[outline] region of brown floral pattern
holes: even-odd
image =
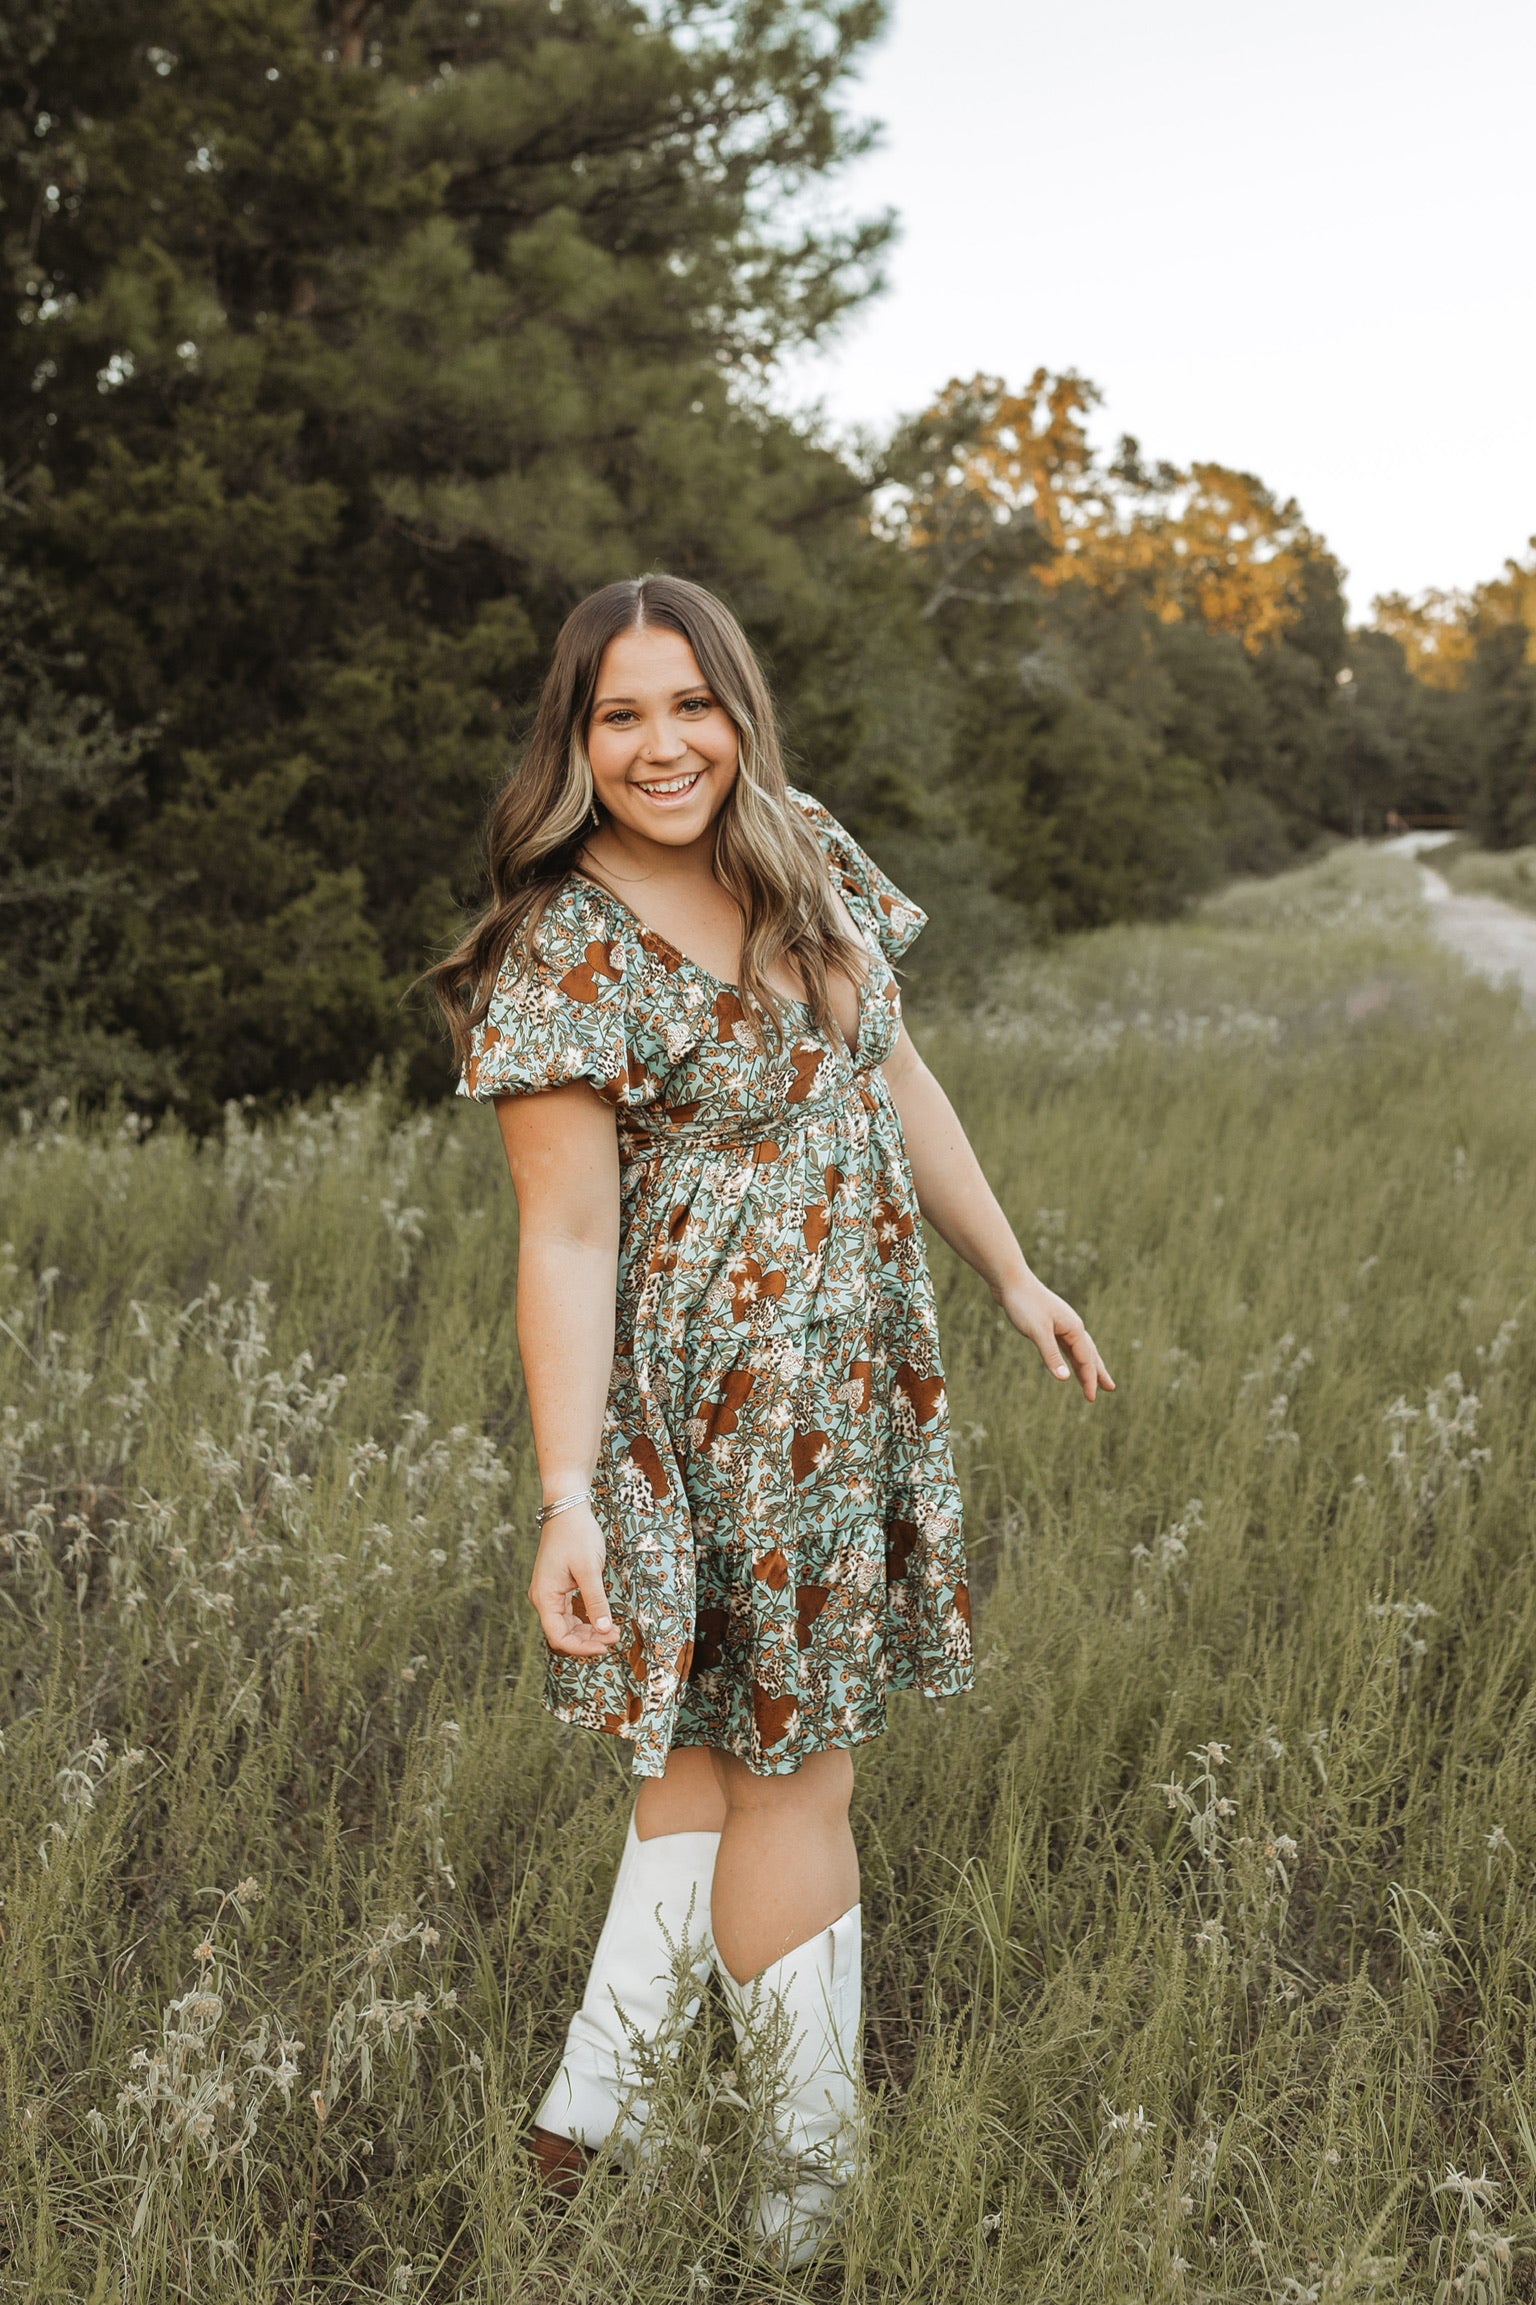
[[[584,1077],[616,1111],[623,1170],[617,1344],[594,1496],[608,1538],[607,1589],[622,1635],[616,1650],[595,1662],[550,1656],[546,1700],[557,1716],[629,1739],[636,1774],[659,1775],[674,1743],[731,1750],[761,1774],[792,1772],[808,1752],[862,1743],[883,1731],[888,1690],[950,1695],[972,1684],[969,1599],[933,1296],[900,1125],[880,1069],[900,1031],[900,999],[891,967],[925,920],[816,800],[794,794],[825,847],[836,883],[870,950],[855,1051],[818,1033],[804,1004],[786,1003],[783,1044],[758,1033],[737,991],[688,959],[595,882],[573,874],[544,915],[535,962],[504,968],[460,1090],[473,1097],[531,1093]]]

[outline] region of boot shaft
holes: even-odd
[[[581,2003],[570,2022],[561,2066],[534,2118],[536,2128],[593,2149],[612,2144],[627,2155],[638,2151],[648,2112],[647,2069],[693,2022],[714,1955],[708,1907],[719,1834],[694,1832],[640,1839],[631,1816],[623,1854]]]

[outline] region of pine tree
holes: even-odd
[[[100,993],[115,1030],[177,1055],[188,1111],[201,1120],[228,1094],[274,1095],[356,1077],[381,1056],[406,1051],[424,1089],[442,1077],[442,1057],[400,997],[457,915],[479,818],[554,627],[582,591],[658,563],[721,586],[774,654],[795,657],[829,609],[817,552],[858,557],[863,490],[841,463],[766,409],[757,385],[784,348],[817,337],[872,284],[887,227],[780,231],[776,213],[859,144],[837,107],[850,62],[881,21],[880,0],[748,0],[647,9],[618,0],[493,0],[477,9],[271,0],[121,0],[107,22],[82,0],[45,0],[7,28],[0,56],[0,182],[10,298],[0,406],[7,549],[48,586],[94,689],[120,723],[144,728],[140,798],[121,835],[155,925]]]
[[[118,731],[100,705],[68,690],[80,666],[61,660],[49,642],[49,607],[29,581],[0,571],[0,1110],[103,1098],[118,1089],[146,1102],[173,1095],[179,1083],[173,1062],[152,1055],[115,1023],[99,989],[124,965],[137,914],[135,876],[115,851],[114,829],[138,794],[139,735]]]

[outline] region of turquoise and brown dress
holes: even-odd
[[[593,1497],[608,1543],[605,1584],[621,1640],[597,1660],[549,1656],[546,1702],[558,1717],[628,1738],[637,1775],[660,1775],[672,1745],[718,1746],[762,1773],[791,1773],[808,1753],[865,1742],[883,1731],[888,1690],[950,1695],[972,1683],[969,1595],[932,1288],[901,1126],[881,1071],[900,1033],[900,998],[891,968],[926,917],[899,892],[818,801],[795,793],[870,953],[854,1049],[817,1031],[805,1003],[785,1002],[782,1046],[756,1030],[737,990],[690,960],[595,881],[573,872],[548,905],[533,959],[504,967],[460,1089],[477,1098],[533,1093],[584,1078],[615,1109],[622,1168],[616,1347]]]

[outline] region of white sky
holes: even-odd
[[[985,369],[1019,382],[1038,364],[1079,368],[1103,388],[1102,436],[1133,431],[1150,457],[1212,459],[1255,471],[1281,496],[1293,494],[1345,564],[1356,618],[1380,590],[1467,586],[1496,573],[1536,530],[1536,10],[1533,0],[1284,0],[895,0],[896,22],[856,90],[857,109],[886,123],[882,149],[846,178],[838,200],[853,213],[893,205],[903,221],[888,293],[826,355],[795,367],[785,384],[795,401],[821,400],[833,422],[879,424],[924,404],[949,377]]]

